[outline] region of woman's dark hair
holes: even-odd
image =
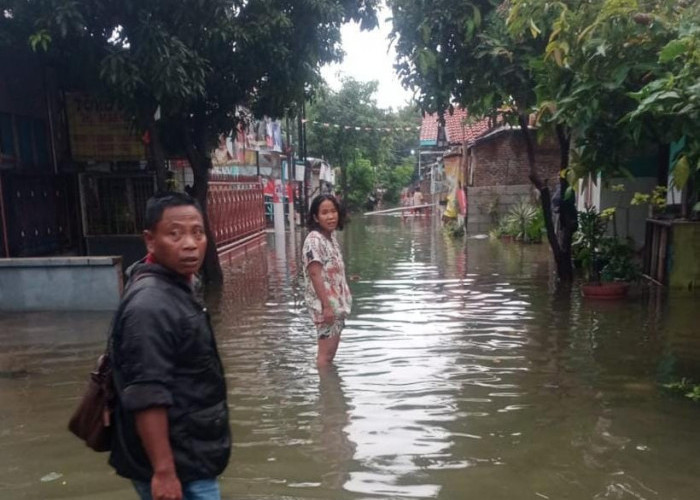
[[[326,194],[320,195],[313,199],[312,203],[311,203],[307,217],[307,226],[310,231],[315,230],[321,230],[319,223],[315,219],[319,212],[321,203],[327,200],[332,202],[338,213],[338,220],[337,229],[342,231],[346,220],[346,214],[344,209],[340,205],[337,199],[333,195]]]
[[[146,206],[144,222],[145,229],[153,231],[162,218],[165,209],[178,206],[193,206],[203,215],[201,207],[197,200],[188,194],[179,192],[158,192],[148,199]]]

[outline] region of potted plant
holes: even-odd
[[[608,222],[613,215],[611,209],[600,215],[594,208],[590,207],[579,213],[579,228],[574,241],[574,256],[584,274],[584,282],[582,286],[583,296],[605,299],[623,298],[627,293],[630,283],[638,278],[639,271],[634,259],[634,250],[626,243],[615,237],[606,236]]]

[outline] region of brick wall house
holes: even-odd
[[[467,159],[465,163],[467,184],[467,195],[469,208],[467,230],[472,233],[484,233],[496,225],[500,217],[507,213],[511,206],[523,198],[536,199],[537,193],[529,179],[529,168],[524,140],[520,128],[500,127],[479,137],[466,146]],[[558,143],[552,138],[548,138],[540,143],[535,143],[535,155],[540,175],[549,181],[550,186],[554,186],[559,174],[560,157]]]
[[[536,199],[537,194],[528,177],[529,169],[524,139],[519,128],[507,126],[484,119],[476,121],[470,120],[466,110],[455,107],[453,114],[444,114],[444,125],[440,124],[437,115],[425,115],[421,129],[421,188],[426,196],[432,187],[436,189],[436,201],[444,201],[464,178],[463,186],[467,189],[468,207],[467,228],[470,233],[487,233],[509,209],[522,198]],[[535,156],[540,176],[554,186],[559,174],[560,156],[558,143],[553,136],[535,143]],[[449,166],[459,162],[459,173]],[[436,182],[431,186],[430,177],[436,175]],[[433,200],[428,195],[425,200]]]
[[[420,131],[419,170],[420,184],[426,203],[439,202],[444,202],[455,182],[454,179],[447,179],[445,175],[445,158],[457,154],[461,156],[465,145],[471,143],[476,139],[490,130],[490,121],[486,119],[475,121],[470,120],[467,110],[455,105],[452,113],[446,112],[443,117],[444,121],[441,125],[438,113],[426,114],[423,118]],[[463,166],[461,178],[463,178],[464,168]],[[435,175],[435,182],[430,181]],[[431,189],[435,189],[435,193],[431,193]]]
[[[468,147],[468,162],[467,162],[469,186],[482,187],[486,186],[530,184],[529,176],[529,167],[526,154],[525,142],[519,129],[502,129],[476,140],[473,144]],[[540,144],[536,144],[536,160],[540,174],[551,182],[558,178],[560,161],[558,144],[550,137]]]

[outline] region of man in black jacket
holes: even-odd
[[[184,193],[162,193],[147,202],[144,234],[148,256],[129,270],[129,281],[111,337],[111,349],[114,379],[118,395],[113,443],[110,463],[121,476],[131,479],[142,500],[216,500],[220,498],[217,479],[228,463],[231,444],[224,374],[206,309],[194,298],[192,282],[203,261],[207,243],[201,209],[194,199]]]

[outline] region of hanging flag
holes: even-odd
[[[310,123],[316,125],[321,125],[326,128],[332,127],[338,129],[362,131],[377,132],[387,132],[391,133],[396,132],[411,131],[415,130],[420,131],[421,126],[390,127],[358,126],[360,125],[343,125],[335,123],[312,120],[302,119],[302,123]]]

